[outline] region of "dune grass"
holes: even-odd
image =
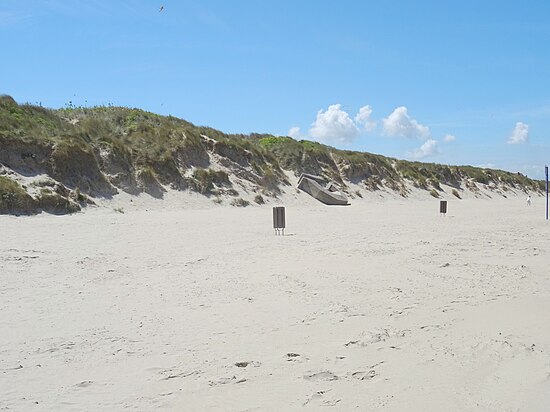
[[[36,203],[21,185],[13,180],[5,176],[0,176],[0,214],[6,214],[10,213],[15,214],[31,214],[36,213]]]
[[[88,107],[69,106],[54,110],[28,104],[18,104],[10,96],[0,96],[0,146],[3,138],[17,139],[27,142],[55,147],[56,156],[62,157],[71,153],[96,154],[107,151],[121,163],[142,171],[148,168],[165,184],[180,177],[178,170],[194,167],[209,169],[208,149],[244,168],[250,168],[259,177],[254,183],[275,193],[281,185],[288,184],[283,170],[291,171],[298,175],[303,172],[319,174],[344,186],[349,182],[360,183],[368,190],[376,190],[384,186],[405,194],[404,184],[408,182],[421,189],[440,191],[442,183],[461,190],[465,178],[479,185],[504,185],[525,190],[543,191],[544,183],[516,173],[465,166],[455,166],[399,160],[375,154],[341,150],[316,142],[262,134],[227,134],[209,127],[197,126],[187,121],[171,116],[163,116],[135,108],[106,106]],[[207,194],[215,184],[228,184],[228,178],[206,171],[193,173],[195,184],[190,187]]]

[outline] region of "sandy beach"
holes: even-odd
[[[361,200],[348,207],[327,207],[312,201],[287,204],[287,236],[275,236],[271,227],[271,206],[240,208],[227,207],[152,209],[127,208],[124,214],[101,208],[70,216],[0,217],[0,410],[111,410],[250,411],[254,410],[515,411],[545,411],[550,403],[550,225],[544,220],[543,197],[537,197],[529,208],[521,195],[507,198],[450,200],[448,216],[439,216],[437,200]]]

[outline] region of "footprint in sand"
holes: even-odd
[[[321,406],[334,406],[342,400],[337,398],[328,399],[326,398],[326,394],[331,391],[329,390],[322,390],[316,392],[307,399],[303,405],[304,406],[308,405],[311,402],[319,402]]]
[[[295,353],[289,352],[291,353],[287,353],[284,357],[285,358],[287,362],[299,363],[303,363],[309,361],[309,358],[305,356],[300,355],[302,354]]]
[[[320,371],[322,372],[310,373],[304,375],[304,379],[311,381],[331,381],[338,380],[338,376],[337,376],[330,371]]]
[[[363,380],[369,380],[375,377],[376,375],[376,371],[373,369],[372,369],[368,371],[358,371],[351,374],[352,377],[356,379]]]
[[[163,370],[160,372],[163,376],[164,377],[160,380],[168,380],[178,378],[183,378],[201,373],[198,371],[189,371],[177,372],[171,369],[168,370]]]
[[[243,378],[238,380],[236,376],[231,376],[233,377],[228,377],[220,378],[214,381],[209,381],[209,385],[212,386],[229,384],[234,383],[232,384],[237,384],[242,383],[247,381],[247,379]]]
[[[257,367],[261,366],[261,363],[256,361],[250,361],[252,362],[245,361],[241,361],[243,362],[237,362],[233,365],[240,368],[245,368],[250,365],[250,366]]]

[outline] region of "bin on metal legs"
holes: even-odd
[[[285,223],[285,207],[273,207],[273,227],[275,230],[275,234],[277,235],[281,234],[284,235]]]

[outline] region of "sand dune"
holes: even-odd
[[[451,201],[447,217],[439,217],[437,200],[359,201],[348,207],[328,207],[312,202],[287,206],[287,237],[276,237],[271,229],[271,207],[152,210],[127,209],[125,215],[103,208],[71,216],[1,217],[0,260],[0,410],[229,410],[349,410],[544,411],[550,404],[550,226],[544,221],[541,197],[528,208],[522,196],[505,199],[471,199]]]

